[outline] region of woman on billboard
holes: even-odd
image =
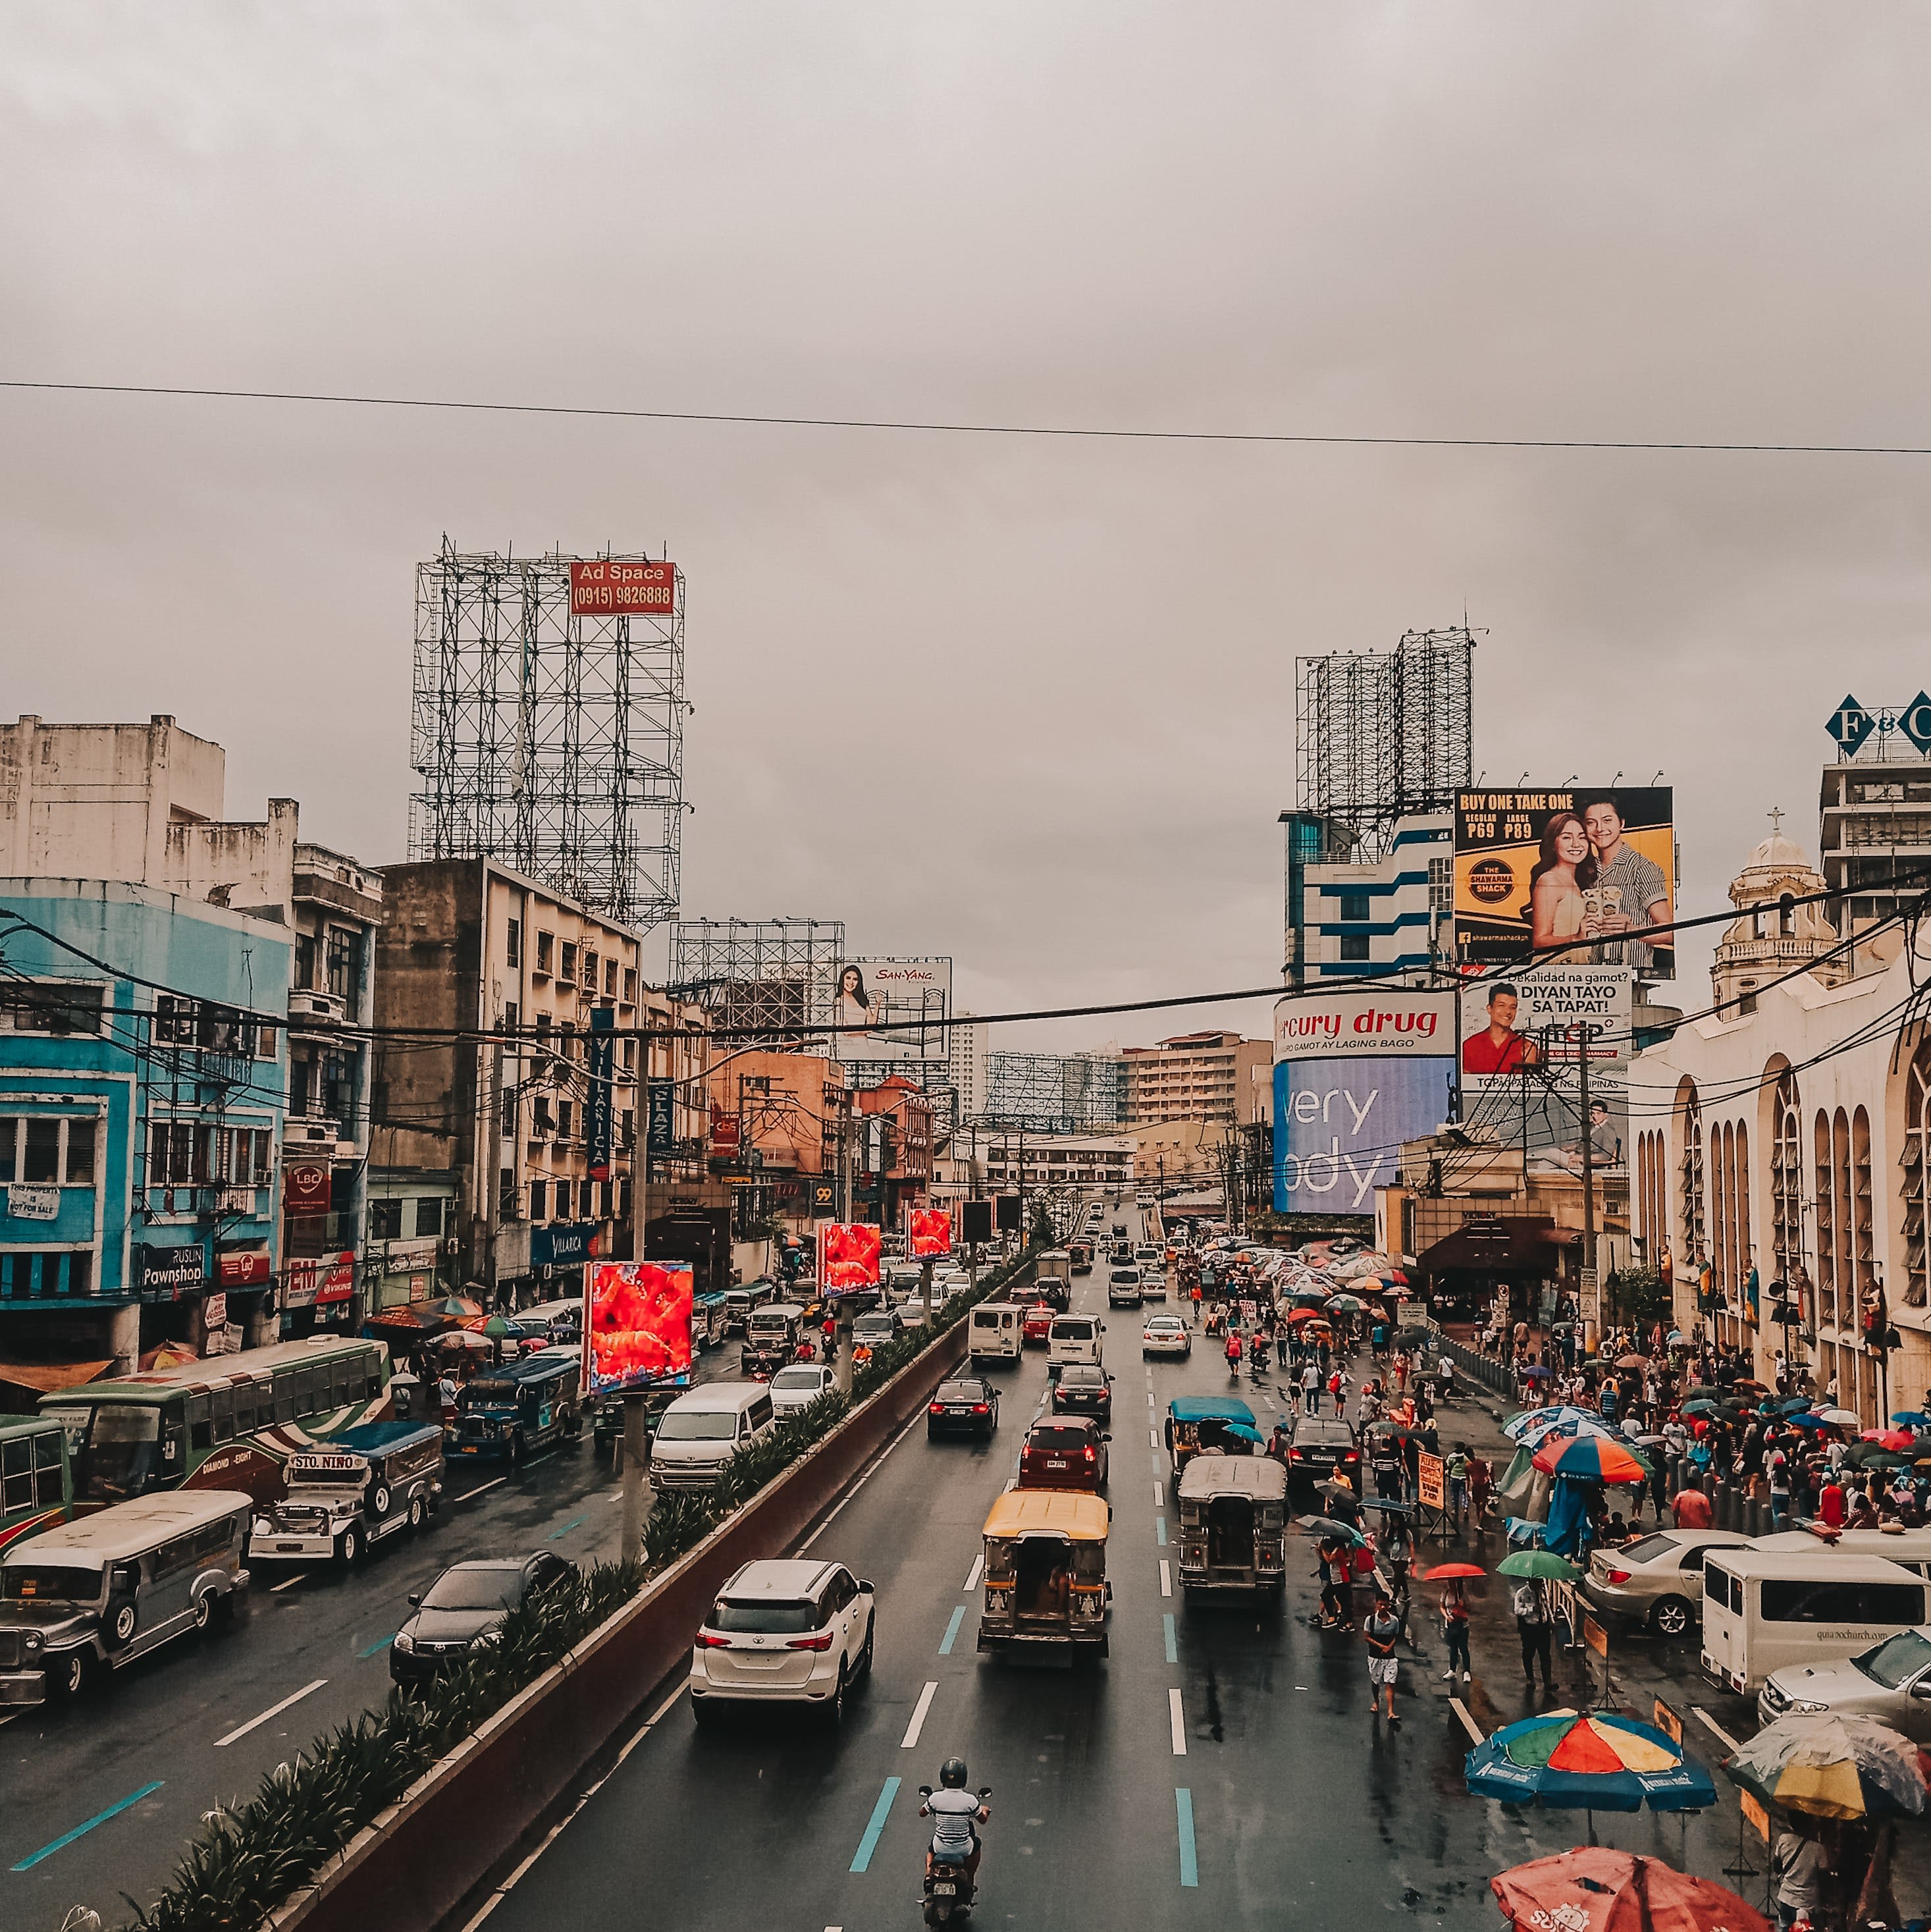
[[[1572,939],[1595,939],[1597,928],[1584,893],[1595,884],[1596,865],[1589,837],[1580,816],[1571,811],[1561,811],[1552,816],[1540,836],[1539,858],[1531,873],[1529,897],[1532,944],[1537,949],[1555,946]]]
[[[838,1028],[865,1029],[864,1032],[839,1034],[835,1049],[844,1057],[850,1057],[853,1049],[882,1018],[883,1002],[868,995],[861,968],[850,963],[841,969],[835,1004],[834,1024]]]

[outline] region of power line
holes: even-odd
[[[670,410],[188,386],[69,382],[0,379],[0,388],[28,392],[259,402],[423,411],[771,428],[829,430],[964,436],[1270,447],[1353,448],[1921,458],[1931,455],[1931,446],[1664,439],[1444,436],[1182,429],[760,413],[739,411]]]

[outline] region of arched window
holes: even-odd
[[[1751,1219],[1748,1129],[1741,1120],[1735,1125],[1732,1177],[1730,1196],[1732,1214],[1731,1250],[1736,1291],[1735,1302],[1740,1318],[1746,1323],[1755,1324],[1758,1305],[1752,1301],[1747,1292],[1753,1245]]]
[[[1909,1306],[1924,1306],[1931,1287],[1931,1268],[1927,1268],[1926,1222],[1931,1216],[1931,1040],[1921,1046],[1906,1070],[1900,1189],[1903,1202],[1903,1248],[1905,1265],[1905,1300]]]
[[[1771,1173],[1773,1276],[1796,1289],[1803,1266],[1801,1115],[1795,1072],[1787,1066],[1779,1074],[1774,1089]]]
[[[1855,1330],[1858,1324],[1858,1293],[1861,1284],[1855,1266],[1855,1249],[1854,1230],[1850,1121],[1842,1107],[1836,1110],[1831,1121],[1831,1181],[1834,1198],[1833,1216],[1835,1274],[1837,1286],[1837,1322],[1842,1328]]]
[[[1693,1082],[1685,1082],[1679,1091],[1678,1108],[1681,1126],[1681,1222],[1678,1267],[1692,1274],[1708,1255],[1703,1133],[1697,1090]]]
[[[1730,1130],[1727,1125],[1717,1125],[1711,1130],[1708,1166],[1712,1287],[1729,1300],[1734,1284],[1732,1266],[1731,1186],[1732,1169]]]

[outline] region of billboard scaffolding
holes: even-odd
[[[826,1040],[806,1040],[798,1030],[829,1027],[837,966],[846,953],[844,922],[780,917],[764,922],[734,920],[680,921],[671,926],[670,977],[676,993],[705,1007],[715,1027],[739,1036],[734,1043],[825,1054]]]
[[[1469,784],[1472,758],[1473,633],[1465,627],[1405,633],[1390,652],[1336,652],[1297,660],[1297,772],[1300,808],[1348,827],[1355,838],[1354,856],[1368,862],[1383,856],[1396,824],[1403,818],[1449,810],[1456,790]]]
[[[682,792],[684,579],[674,565],[640,556],[594,558],[459,552],[445,536],[436,558],[417,566],[410,759],[420,783],[411,797],[408,849],[412,860],[490,856],[624,924],[645,929],[673,915],[679,904]],[[618,579],[615,589],[578,580]]]

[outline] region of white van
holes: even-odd
[[[1931,1528],[1910,1529],[1900,1527],[1892,1531],[1846,1530],[1832,1539],[1823,1538],[1807,1530],[1782,1532],[1750,1540],[1750,1547],[1760,1551],[1867,1556],[1901,1565],[1921,1576],[1931,1577]]]
[[[770,1434],[777,1424],[769,1387],[755,1382],[716,1382],[676,1396],[659,1419],[653,1441],[649,1472],[652,1487],[657,1491],[709,1489],[736,1450]]]
[[[985,1303],[972,1310],[970,1318],[969,1354],[971,1362],[1019,1360],[1022,1347],[1022,1312],[1016,1305],[1003,1303]]]
[[[1056,1376],[1061,1368],[1072,1363],[1099,1364],[1102,1360],[1102,1340],[1105,1325],[1091,1315],[1063,1315],[1055,1316],[1048,1330],[1048,1376]]]
[[[1931,1590],[1924,1577],[1898,1564],[1859,1553],[1753,1548],[1711,1550],[1705,1558],[1702,1666],[1707,1675],[1738,1694],[1754,1694],[1771,1674],[1788,1666],[1846,1658],[1896,1633],[1931,1620],[1927,1600]]]

